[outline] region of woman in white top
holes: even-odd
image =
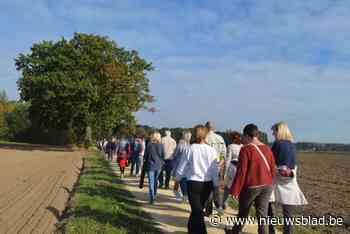
[[[207,128],[202,125],[195,126],[195,137],[196,141],[191,146],[186,156],[182,158],[176,172],[176,180],[179,182],[184,175],[187,180],[188,197],[191,208],[191,213],[188,222],[188,234],[205,234],[207,233],[204,221],[204,216],[203,211],[205,202],[215,187],[219,186],[219,175],[216,151],[213,147],[207,145],[205,140],[207,136],[208,132]]]
[[[232,139],[232,144],[228,145],[227,155],[225,159],[225,167],[224,188],[224,192],[222,204],[222,208],[225,209],[226,207],[226,202],[228,197],[230,193],[230,189],[231,187],[236,173],[238,161],[240,150],[242,146],[241,141],[241,135],[238,131],[234,131],[230,134],[231,141]]]

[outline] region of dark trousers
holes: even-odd
[[[210,194],[213,189],[213,184],[211,181],[209,182],[187,181],[188,197],[191,208],[191,212],[190,215],[188,222],[188,233],[191,234],[205,234],[207,233],[205,224],[204,219],[203,208],[204,210],[204,205]]]
[[[172,160],[165,160],[165,163],[159,175],[159,187],[163,187],[164,185],[164,171],[165,173],[165,187],[168,188],[169,188],[170,178],[171,178],[172,166]]]
[[[292,225],[286,225],[286,219],[292,218],[293,214],[294,206],[292,205],[282,205],[283,214],[284,222],[285,223],[283,227],[283,234],[291,234],[292,232]],[[269,203],[268,212],[268,216],[271,217],[275,217],[275,208],[273,203]],[[275,230],[273,225],[269,225],[269,234],[275,234]]]
[[[267,218],[268,214],[268,207],[269,201],[272,191],[272,186],[264,186],[260,187],[252,188],[247,188],[242,191],[239,197],[239,209],[238,218],[247,218],[249,214],[250,207],[254,204],[256,210],[256,214],[257,218]],[[258,225],[258,234],[268,234],[268,225]],[[233,233],[237,234],[242,230],[243,226],[240,222],[239,224],[236,223],[232,229]]]
[[[133,175],[138,175],[140,170],[143,158],[142,156],[133,156],[131,159],[131,169],[130,174]],[[134,170],[135,168],[135,172],[134,174]]]

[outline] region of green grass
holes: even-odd
[[[293,226],[293,233],[296,234],[316,234],[320,233],[320,232],[311,228],[312,227],[301,226],[297,225],[299,226]],[[239,205],[238,201],[231,198],[229,198],[228,203],[230,207],[238,211]],[[249,212],[249,216],[254,217],[256,217],[255,208],[253,207],[252,206]],[[277,226],[276,229],[282,232],[283,230],[283,226]],[[280,216],[282,215],[280,214],[276,214]]]
[[[134,199],[131,193],[124,189],[124,185],[116,178],[108,164],[98,153],[93,153],[85,159],[85,167],[81,176],[73,198],[73,206],[68,212],[68,217],[61,224],[58,232],[71,233],[87,233],[126,234],[149,233],[161,233],[154,222],[149,215],[141,210],[140,205]]]

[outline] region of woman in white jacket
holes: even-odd
[[[207,233],[204,220],[204,215],[203,211],[206,199],[207,201],[210,194],[214,189],[214,187],[218,187],[219,183],[219,175],[217,158],[217,154],[215,149],[207,144],[206,143],[206,139],[208,132],[207,128],[202,125],[195,126],[195,136],[196,142],[190,146],[189,150],[185,157],[183,157],[177,169],[176,180],[179,181],[185,176],[187,180],[188,197],[191,208],[191,212],[188,223],[188,234],[205,234]]]

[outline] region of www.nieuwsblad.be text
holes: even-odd
[[[214,226],[224,225],[227,226],[240,225],[249,224],[272,225],[282,225],[287,224],[285,225],[308,226],[342,226],[344,222],[344,217],[323,216],[319,217],[303,216],[288,218],[276,217],[258,218],[250,216],[246,218],[239,218],[235,216],[226,216],[212,215],[209,220],[211,225]]]

